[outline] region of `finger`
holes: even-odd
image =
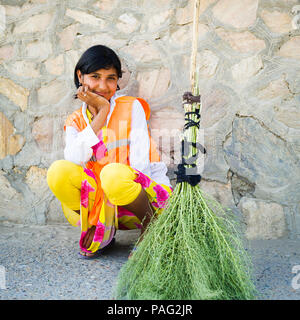
[[[90,91],[86,91],[88,92],[85,92],[84,96],[89,99],[93,99],[92,100],[100,98],[101,100],[101,96],[98,95]]]
[[[79,92],[78,95],[80,97],[84,97],[84,96],[83,92]]]
[[[83,85],[78,88],[77,92],[82,94],[83,97],[84,91],[84,85]]]
[[[83,96],[82,92],[83,90],[82,86],[81,88],[80,86],[77,90],[77,96],[78,98]]]
[[[89,93],[89,86],[88,85],[84,85],[84,93],[85,97],[88,91]]]
[[[81,90],[78,94],[78,96],[80,99],[85,101],[87,98],[87,93],[86,93],[82,91]]]
[[[78,93],[80,94],[77,94],[77,96],[81,101],[86,102],[87,102],[86,99],[86,98],[82,93]]]
[[[87,245],[89,234],[90,233],[88,229],[87,232],[84,238],[83,242],[83,246],[86,247],[87,247]]]
[[[93,234],[91,231],[88,235],[86,243],[86,248],[88,249],[90,246],[92,242],[93,238]]]
[[[88,240],[89,242],[90,229],[89,229],[86,234],[83,240],[83,247],[87,248]]]
[[[104,97],[95,93],[91,91],[88,91],[87,93],[87,97],[99,99],[97,100],[100,101],[107,102],[108,100]]]
[[[91,91],[87,90],[84,92],[82,93],[86,96],[90,96],[89,97],[93,96],[93,93]]]
[[[96,94],[90,91],[85,91],[87,92],[83,93],[83,96],[91,102],[100,97]]]
[[[86,234],[85,237],[83,239],[82,243],[82,247],[85,247],[86,239]]]

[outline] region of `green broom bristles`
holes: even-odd
[[[255,288],[251,281],[250,268],[250,261],[244,249],[236,228],[234,220],[229,221],[228,216],[218,202],[204,195],[199,186],[193,187],[184,182],[177,184],[166,208],[161,215],[151,222],[143,239],[138,248],[120,271],[115,293],[116,299],[147,300],[190,300],[197,299],[201,300],[212,299],[255,299]]]

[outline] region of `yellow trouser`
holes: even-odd
[[[83,167],[66,160],[56,160],[49,168],[47,174],[47,180],[49,187],[58,200],[59,200],[71,210],[80,210],[81,188]],[[141,191],[142,186],[134,181],[137,176],[131,167],[127,165],[118,163],[112,163],[105,166],[102,170],[100,176],[101,186],[105,194],[110,202],[115,205],[122,206],[126,205],[134,201]],[[89,181],[93,188],[97,188],[96,182],[91,178]],[[89,209],[91,209],[95,199],[89,198]]]

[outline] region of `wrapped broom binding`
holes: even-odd
[[[239,224],[231,212],[225,209],[214,199],[203,193],[198,184],[201,178],[197,171],[197,159],[199,151],[205,152],[202,146],[197,143],[197,134],[199,129],[201,106],[196,74],[197,31],[200,1],[195,0],[192,58],[191,63],[191,71],[192,93],[184,93],[185,124],[183,132],[182,149],[182,163],[178,166],[176,186],[163,213],[151,221],[144,235],[143,239],[138,245],[136,250],[120,271],[114,293],[115,299],[144,300],[238,300],[255,299],[256,291],[251,278],[251,261],[244,248]]]

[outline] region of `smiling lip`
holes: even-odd
[[[105,95],[105,94],[95,91],[93,92],[96,93],[96,94],[104,97]]]

